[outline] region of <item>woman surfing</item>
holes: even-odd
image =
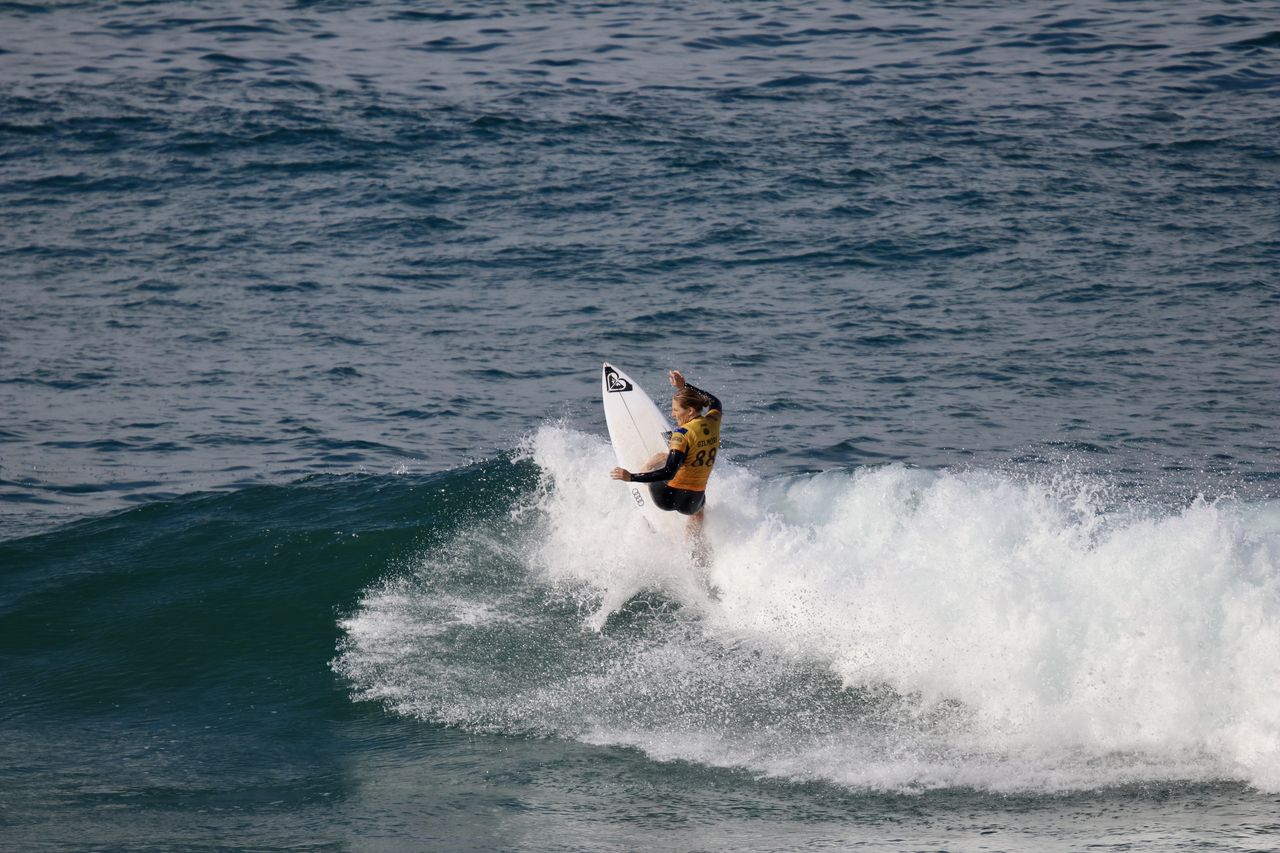
[[[648,466],[653,469],[638,474],[616,466],[611,473],[611,479],[648,484],[653,502],[660,510],[677,512],[689,517],[687,531],[694,544],[695,560],[705,563],[706,549],[702,534],[705,506],[705,489],[719,449],[722,408],[718,398],[687,383],[680,371],[671,369],[668,380],[677,389],[671,401],[671,414],[676,423],[664,462],[662,453],[649,459]]]

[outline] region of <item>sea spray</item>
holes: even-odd
[[[939,787],[1047,791],[1155,781],[1237,779],[1271,791],[1280,788],[1280,672],[1280,535],[1275,506],[1195,501],[1181,509],[1106,503],[1094,485],[1063,478],[1046,484],[986,471],[925,471],[897,465],[764,480],[728,462],[719,467],[709,492],[707,533],[715,553],[711,573],[723,600],[709,603],[692,578],[683,542],[653,534],[607,474],[612,456],[602,439],[550,424],[527,439],[521,464],[536,464],[541,480],[517,513],[492,519],[423,555],[415,571],[370,592],[344,627],[348,637],[336,665],[366,698],[382,699],[395,711],[470,729],[556,735],[591,743],[634,746],[653,756],[863,788],[905,790]],[[479,570],[459,573],[459,560]]]

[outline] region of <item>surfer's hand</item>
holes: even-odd
[[[671,385],[678,389],[684,388],[686,381],[681,372],[677,370],[671,370],[669,373],[669,380]]]
[[[632,477],[630,472],[620,467],[615,467],[611,473],[611,478],[615,480],[631,481]]]

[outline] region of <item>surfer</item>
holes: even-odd
[[[701,535],[705,504],[705,488],[712,471],[720,443],[721,403],[718,398],[687,383],[680,371],[671,369],[668,380],[677,389],[671,401],[671,414],[676,423],[664,462],[662,453],[649,459],[648,467],[654,469],[640,473],[634,473],[617,466],[611,472],[611,479],[648,484],[654,505],[665,511],[674,511],[689,517],[688,531],[699,552],[706,549]]]

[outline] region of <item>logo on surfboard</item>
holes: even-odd
[[[604,369],[604,380],[606,388],[609,393],[620,393],[633,390],[634,386],[624,378],[619,375],[616,370],[611,367],[606,365]]]

